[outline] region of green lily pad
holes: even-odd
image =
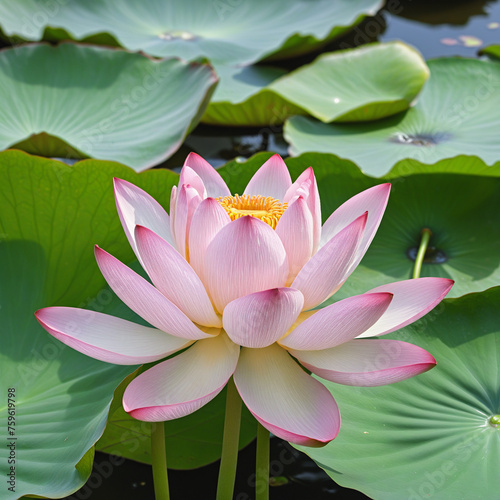
[[[500,94],[496,91],[500,83],[500,65],[492,62],[469,59],[445,58],[429,61],[431,77],[418,99],[417,104],[407,112],[369,124],[325,124],[300,116],[291,118],[285,125],[284,132],[286,140],[291,144],[290,153],[294,156],[306,151],[330,152],[353,161],[366,173],[377,176],[385,175],[397,161],[409,158],[428,164],[459,155],[476,155],[489,164],[496,162],[500,157],[500,145],[497,132],[500,126],[500,117],[496,110],[500,107]]]
[[[273,67],[252,65],[254,66],[214,66],[221,81],[215,91],[212,99],[202,118],[203,123],[215,125],[238,126],[280,126],[288,117],[299,114],[306,114],[306,111],[283,98],[271,90],[270,84],[287,73],[285,70]]]
[[[495,60],[500,59],[500,45],[491,45],[482,49],[478,52],[482,55],[486,55],[491,58]]]
[[[385,44],[374,44],[351,50],[340,51],[322,55],[311,64],[300,68],[288,74],[285,70],[266,66],[251,66],[245,67],[215,66],[221,81],[202,119],[204,123],[220,125],[280,126],[290,116],[310,114],[323,121],[365,121],[379,119],[406,109],[415,98],[428,77],[429,71],[420,54],[410,47],[400,42],[393,42]]]
[[[363,293],[379,285],[411,278],[422,229],[429,228],[433,233],[421,272],[422,276],[451,278],[456,281],[448,296],[457,297],[472,292],[482,291],[500,283],[500,163],[491,168],[476,158],[464,157],[440,161],[434,165],[402,162],[386,178],[374,179],[363,174],[350,162],[329,155],[309,153],[286,161],[292,172],[299,172],[311,165],[315,172],[323,205],[323,216],[324,220],[338,206],[356,193],[381,182],[391,182],[392,188],[388,205],[380,226],[363,260],[332,300]],[[476,174],[473,169],[479,169],[484,174]],[[495,175],[488,176],[483,172],[490,172]]]
[[[270,88],[287,100],[299,106],[316,118],[324,122],[339,121],[366,121],[375,120],[389,116],[407,109],[420,91],[429,75],[429,71],[422,57],[415,49],[401,42],[392,42],[384,44],[373,44],[354,49],[345,50],[321,55],[311,64],[304,66],[272,83]]]
[[[109,42],[110,38],[125,48],[134,51],[143,51],[151,55],[161,57],[179,57],[190,60],[204,56],[215,63],[234,64],[249,64],[270,56],[288,56],[309,51],[328,40],[339,36],[367,15],[373,15],[382,5],[382,0],[302,0],[291,3],[286,0],[256,0],[249,2],[238,0],[216,0],[208,2],[178,0],[166,2],[162,0],[146,0],[140,3],[129,0],[91,0],[84,2],[73,0],[58,3],[53,6],[39,0],[20,0],[14,3],[2,0],[0,4],[0,16],[3,31],[6,36],[29,40],[73,38],[84,41],[90,38],[94,43]]]
[[[294,180],[308,166],[313,166],[321,198],[323,221],[346,200],[364,190],[382,182],[391,182],[392,188],[388,205],[380,227],[363,260],[339,291],[332,297],[331,301],[366,292],[379,285],[411,278],[414,266],[415,250],[419,245],[421,230],[426,227],[433,231],[428,254],[421,271],[422,276],[451,278],[456,281],[448,296],[457,297],[472,292],[481,291],[500,284],[500,162],[491,167],[476,157],[462,156],[428,165],[412,160],[400,161],[386,177],[378,179],[365,175],[351,162],[329,154],[307,153],[295,158],[287,158],[286,163]],[[271,154],[261,152],[245,162],[231,161],[219,171],[234,193],[241,193],[252,176]]]
[[[44,44],[37,44],[0,51],[0,96],[2,103],[0,118],[0,149],[15,148],[44,156],[59,157],[89,157],[120,161],[139,171],[157,164],[171,155],[178,149],[187,133],[198,122],[214,87],[216,78],[210,66],[193,63],[189,64],[174,59],[154,61],[144,56],[113,49],[65,44],[55,47]]]
[[[443,500],[466,500],[476,498],[495,498],[498,494],[498,464],[500,460],[500,428],[497,423],[500,410],[500,309],[500,287],[472,295],[447,301],[418,322],[387,337],[415,343],[431,352],[437,361],[437,366],[429,372],[396,384],[372,388],[356,388],[325,382],[339,404],[342,416],[342,425],[338,437],[324,448],[301,448],[340,485],[360,490],[375,500],[388,500],[436,498]]]
[[[107,288],[95,262],[93,248],[96,243],[122,260],[138,266],[119,221],[113,196],[112,179],[118,177],[134,183],[147,191],[168,209],[171,186],[178,182],[178,175],[168,170],[153,170],[139,174],[117,163],[85,159],[71,167],[60,162],[33,156],[17,151],[0,152],[0,260],[2,283],[0,290],[0,319],[3,324],[0,385],[5,396],[8,388],[15,388],[16,418],[16,490],[6,498],[12,499],[29,494],[60,498],[75,491],[88,479],[92,466],[93,446],[108,425],[105,437],[112,435],[108,450],[136,460],[148,462],[147,424],[133,420],[125,414],[123,422],[118,422],[121,399],[119,394],[113,401],[108,424],[107,419],[114,391],[122,379],[137,367],[111,365],[91,359],[65,346],[46,333],[36,321],[33,314],[38,308],[55,305],[81,307],[144,323]],[[173,466],[181,468],[198,467],[220,457],[222,420],[221,409],[225,406],[223,395],[195,415],[166,424],[166,442]],[[255,435],[254,419],[244,418],[242,426],[242,445],[247,444]],[[201,423],[210,439],[200,448],[200,436],[189,426]],[[0,407],[0,417],[7,423],[8,401],[6,396]],[[6,464],[11,449],[2,447],[0,460]],[[3,443],[7,442],[9,428],[5,424],[0,432]],[[137,424],[145,436],[136,441],[133,424]],[[117,424],[124,427],[119,435]]]

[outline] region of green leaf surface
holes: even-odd
[[[381,182],[390,182],[392,187],[388,205],[381,224],[377,233],[361,263],[334,297],[335,300],[362,293],[382,284],[411,278],[416,250],[419,246],[421,229],[428,227],[433,233],[420,275],[455,279],[455,284],[448,297],[456,297],[500,284],[500,165],[489,167],[476,158],[464,157],[440,161],[434,165],[427,165],[412,161],[410,165],[400,164],[386,178],[375,179],[363,174],[351,163],[331,155],[308,153],[296,158],[289,158],[286,162],[292,172],[299,172],[312,165],[318,180],[324,220],[341,204],[356,193]],[[497,173],[489,177],[483,172]],[[475,174],[474,169],[480,170],[483,174]]]
[[[0,115],[0,149],[15,148],[44,156],[94,158],[119,161],[139,171],[160,163],[178,149],[187,133],[198,122],[214,87],[216,78],[210,66],[184,62],[174,59],[155,61],[142,55],[129,53],[119,50],[64,43],[56,48],[42,43],[0,51],[0,97],[2,104]]]
[[[235,0],[218,0],[203,2],[195,0],[178,0],[166,2],[162,0],[147,0],[140,2],[129,0],[67,0],[50,4],[41,0],[19,0],[14,3],[2,0],[0,4],[1,25],[5,36],[34,41],[44,38],[72,38],[76,40],[91,40],[96,43],[109,43],[110,39],[129,50],[140,51],[159,57],[180,57],[188,60],[205,57],[215,63],[234,64],[250,64],[269,56],[288,56],[314,49],[327,40],[340,35],[366,15],[373,15],[382,5],[382,0],[301,0],[291,3],[286,0],[255,0],[251,1]]]
[[[102,292],[103,280],[93,259],[93,244],[98,243],[125,258],[132,252],[126,248],[126,238],[118,231],[120,224],[113,204],[112,175],[133,179],[138,177],[132,170],[117,164],[89,160],[72,167],[15,151],[0,153],[0,260],[2,283],[0,290],[0,319],[2,326],[2,345],[0,354],[2,399],[0,406],[0,415],[4,424],[0,431],[2,442],[16,443],[10,447],[1,446],[0,462],[15,467],[15,491],[4,490],[2,498],[12,499],[29,494],[52,497],[69,495],[84,483],[91,471],[90,450],[103,432],[114,389],[130,371],[131,367],[116,366],[91,359],[65,346],[45,332],[36,321],[34,313],[38,308],[59,304],[79,306],[104,312],[112,301],[110,295]],[[7,388],[14,388],[15,422],[12,430],[7,427],[9,412]],[[156,180],[160,172],[141,175],[142,184],[159,193]],[[176,174],[169,174],[170,186],[177,178]],[[16,462],[7,464],[11,457]]]
[[[359,48],[323,54],[312,63],[296,70],[272,83],[269,88],[285,99],[304,109],[311,115],[324,122],[339,121],[369,121],[386,117],[407,109],[420,91],[429,75],[429,71],[422,57],[415,49],[401,42],[392,42],[384,44],[371,44]]]
[[[407,109],[426,81],[429,71],[421,56],[412,48],[400,42],[393,42],[385,44],[375,44],[352,50],[340,51],[322,55],[312,63],[289,73],[282,69],[265,66],[236,67],[232,66],[215,66],[221,81],[202,119],[204,123],[219,125],[251,126],[280,125],[290,116],[310,114],[323,121],[365,121],[379,119]]]
[[[500,59],[500,45],[491,45],[482,49],[478,52],[482,55],[487,55],[487,56],[492,58],[492,59],[496,60]]]
[[[179,177],[169,172],[148,172],[140,176],[128,168],[114,163],[88,160],[71,167],[56,161],[33,157],[18,151],[0,152],[0,260],[2,283],[0,294],[2,336],[0,385],[5,396],[0,405],[0,414],[3,422],[7,423],[8,411],[7,388],[15,388],[15,436],[4,435],[9,430],[5,424],[0,430],[2,442],[16,436],[15,462],[16,484],[15,491],[6,491],[4,498],[12,499],[29,494],[51,497],[61,497],[71,494],[85,482],[91,471],[92,463],[90,450],[103,432],[114,389],[133,368],[102,363],[87,357],[65,346],[45,332],[36,321],[33,313],[39,308],[52,305],[78,306],[104,312],[114,303],[110,293],[103,289],[104,281],[93,258],[93,244],[98,243],[124,260],[130,260],[133,254],[121,229],[113,199],[112,176],[133,180],[162,201],[169,202],[168,190]],[[0,459],[6,465],[10,449],[3,445]],[[157,180],[163,178],[162,187]]]
[[[406,112],[370,124],[325,124],[300,116],[291,118],[285,125],[284,132],[286,140],[291,144],[290,153],[294,156],[306,151],[329,152],[353,161],[366,173],[379,177],[385,175],[399,160],[412,159],[428,164],[459,155],[476,155],[489,165],[500,159],[500,144],[498,140],[498,130],[500,126],[500,117],[497,111],[500,106],[500,67],[497,63],[470,59],[445,58],[428,61],[431,75],[415,106]]]
[[[331,300],[337,300],[353,295],[364,293],[379,285],[411,278],[414,264],[414,249],[419,247],[421,230],[426,227],[433,232],[427,257],[431,262],[424,262],[421,272],[422,276],[452,278],[455,284],[448,296],[457,297],[471,292],[482,291],[500,283],[500,162],[491,168],[477,158],[462,156],[428,165],[413,160],[400,162],[385,178],[378,179],[365,175],[351,162],[332,155],[316,153],[307,153],[295,158],[288,158],[286,162],[293,179],[311,165],[314,170],[321,198],[323,222],[337,208],[351,197],[370,187],[383,182],[390,182],[392,187],[388,205],[380,227],[362,262]],[[253,174],[271,154],[261,152],[245,162],[231,161],[219,171],[234,193],[241,194]]]
[[[178,180],[178,175],[168,170],[153,170],[139,174],[120,164],[95,160],[85,160],[70,167],[57,161],[36,157],[17,151],[0,152],[0,260],[2,283],[0,290],[0,318],[3,322],[0,384],[4,394],[10,386],[16,389],[16,490],[6,498],[11,499],[28,494],[55,497],[69,495],[85,482],[91,471],[93,446],[103,433],[115,387],[136,367],[111,365],[91,359],[65,346],[45,332],[37,323],[33,314],[38,308],[54,305],[77,306],[144,323],[107,288],[95,262],[93,248],[96,243],[126,263],[134,261],[133,267],[139,267],[122,229],[115,207],[112,184],[113,177],[125,179],[143,188],[168,209],[171,188]],[[220,457],[224,394],[196,414],[166,424],[170,465],[179,468],[199,467]],[[110,424],[101,444],[107,439],[107,451],[149,463],[149,424],[133,420],[121,410],[121,395],[117,395],[111,407]],[[246,445],[255,435],[255,421],[246,413],[242,428],[241,446]],[[0,417],[7,423],[8,401],[0,403]],[[3,447],[0,460],[7,464],[9,448]],[[3,425],[0,436],[6,443],[8,428]]]
[[[414,324],[387,336],[416,344],[428,350],[437,360],[437,366],[430,371],[409,380],[386,386],[371,388],[349,387],[323,381],[338,402],[342,416],[342,425],[338,437],[322,449],[298,447],[310,456],[337,482],[343,486],[357,489],[376,500],[420,500],[430,498],[445,500],[462,500],[494,498],[498,495],[498,466],[500,459],[500,426],[491,425],[490,418],[500,413],[500,287],[477,294],[471,294],[457,299],[447,300],[431,313]],[[383,368],[385,362],[383,358],[374,360],[377,369]]]
[[[220,80],[212,99],[202,118],[202,122],[215,125],[248,126],[280,126],[288,117],[298,114],[307,114],[304,110],[283,98],[270,89],[270,84],[287,73],[285,70],[268,66],[260,66],[254,65],[245,67],[229,66],[216,66],[215,68]]]

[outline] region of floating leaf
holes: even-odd
[[[314,167],[322,200],[326,200],[327,205],[323,206],[324,218],[343,202],[358,192],[381,182],[391,182],[392,187],[388,205],[380,227],[363,260],[332,300],[363,293],[379,285],[411,278],[422,229],[429,228],[433,233],[420,275],[450,278],[456,281],[448,296],[457,297],[470,292],[481,291],[500,283],[500,164],[495,167],[489,167],[476,158],[462,157],[439,162],[434,165],[426,165],[415,162],[402,162],[386,178],[374,179],[360,173],[353,164],[329,155],[311,153],[288,159],[287,164],[293,172],[301,171],[310,165]],[[476,176],[475,169],[483,173]],[[484,175],[490,171],[492,176]]]
[[[77,40],[90,40],[95,43],[108,43],[112,41],[132,51],[143,51],[151,55],[161,57],[179,57],[190,60],[204,56],[215,63],[234,64],[249,64],[269,56],[288,56],[312,50],[328,40],[339,36],[367,15],[373,15],[384,3],[380,0],[302,0],[291,2],[284,0],[255,0],[251,1],[235,0],[217,0],[202,2],[195,0],[179,0],[166,2],[162,0],[145,0],[139,3],[131,0],[69,0],[52,5],[38,0],[19,0],[14,3],[4,0],[0,0],[0,16],[3,31],[6,36],[29,40],[73,38]]]
[[[305,111],[278,95],[269,88],[270,84],[278,78],[286,74],[286,70],[265,66],[253,66],[244,67],[215,66],[220,82],[206,111],[202,118],[203,122],[208,124],[240,126],[280,126],[286,118],[298,114],[305,114]]]
[[[400,42],[374,44],[356,49],[324,54],[311,63],[287,74],[285,70],[264,66],[235,67],[223,66],[216,68],[221,81],[203,118],[202,122],[221,125],[274,126],[282,124],[286,118],[299,114],[310,114],[323,121],[361,121],[377,119],[399,112],[407,108],[421,89],[428,76],[428,68],[419,54],[412,48]]]
[[[170,189],[178,180],[178,175],[166,170],[153,170],[139,174],[117,163],[85,159],[71,167],[57,161],[35,157],[19,151],[0,152],[0,260],[2,283],[0,290],[0,319],[3,324],[0,385],[5,395],[8,388],[15,388],[16,414],[16,492],[6,497],[10,500],[28,494],[58,497],[69,495],[83,484],[91,472],[94,444],[104,431],[113,394],[120,381],[137,367],[112,365],[94,360],[65,346],[45,332],[36,321],[33,312],[39,308],[54,305],[81,307],[144,323],[107,288],[95,262],[93,248],[96,243],[126,263],[136,260],[117,216],[111,179],[118,177],[134,183],[147,191],[168,209]],[[180,468],[201,466],[220,457],[224,395],[198,414],[166,424],[167,447],[173,456],[172,465]],[[133,420],[123,413],[122,432],[118,433],[117,420],[122,399],[118,396],[113,402],[108,443],[117,454],[148,462],[148,424]],[[255,434],[254,419],[245,418],[242,427],[242,445],[247,444]],[[202,447],[190,425],[198,424],[210,437]],[[0,416],[6,424],[9,409],[6,398],[0,409]],[[4,446],[0,454],[0,460],[6,464],[10,449]],[[6,444],[8,428],[3,425],[0,436]],[[134,432],[136,427],[143,433],[139,436]]]
[[[0,149],[15,148],[44,156],[63,157],[89,157],[120,161],[139,171],[157,164],[174,153],[187,133],[198,121],[217,79],[209,66],[183,62],[174,59],[155,61],[141,55],[118,50],[68,44],[52,47],[43,43],[4,50],[0,54],[0,96],[2,103],[0,118]]]
[[[500,59],[500,45],[491,45],[482,49],[481,48],[480,54],[482,55],[486,55],[492,58],[493,59]]]
[[[92,255],[93,242],[108,247],[125,247],[126,237],[117,237],[119,222],[112,206],[111,175],[123,175],[130,178],[132,170],[118,165],[107,164],[107,173],[85,161],[82,167],[68,167],[55,161],[32,157],[24,153],[11,151],[0,154],[0,260],[2,283],[0,290],[2,337],[0,386],[4,397],[0,410],[2,422],[0,459],[5,466],[10,455],[15,461],[15,489],[7,492],[5,482],[2,498],[13,499],[29,494],[58,498],[71,494],[85,482],[92,469],[93,446],[103,431],[113,391],[131,368],[103,363],[87,357],[65,346],[46,333],[35,320],[34,313],[40,307],[61,304],[104,310],[110,304],[110,295],[101,292],[102,281]],[[14,436],[7,425],[7,388],[14,388],[15,412]],[[5,443],[15,437],[14,458]],[[156,174],[147,178],[150,183]],[[119,250],[122,258],[126,252]]]
[[[429,372],[393,385],[371,388],[351,387],[325,382],[339,404],[342,416],[342,426],[338,437],[324,448],[299,448],[310,456],[337,482],[343,486],[358,489],[375,500],[419,500],[432,497],[447,500],[482,498],[494,498],[498,492],[498,464],[500,460],[500,428],[494,424],[500,413],[500,314],[500,287],[477,294],[471,294],[458,299],[447,300],[427,316],[398,332],[386,336],[416,344],[433,353],[438,365]],[[381,369],[393,353],[373,360],[374,368]]]
[[[335,300],[362,293],[382,284],[411,278],[414,265],[414,252],[420,241],[420,232],[426,226],[433,231],[427,259],[422,268],[422,276],[454,278],[455,284],[448,296],[457,297],[470,292],[482,291],[500,282],[500,162],[491,168],[478,158],[463,156],[428,165],[412,160],[400,161],[386,177],[377,179],[365,175],[351,162],[328,154],[308,153],[295,158],[289,158],[285,161],[294,179],[309,166],[313,167],[321,196],[323,221],[344,202],[361,191],[382,182],[390,182],[392,187],[388,205],[380,227],[361,263],[338,292],[330,300]],[[253,174],[268,157],[270,153],[260,153],[245,162],[231,161],[219,171],[234,193],[241,193]]]
[[[478,47],[482,45],[483,44],[482,40],[481,40],[476,37],[469,35],[461,35],[463,36],[459,36],[460,41],[462,42],[464,46],[469,47]]]
[[[500,115],[496,112],[500,105],[500,94],[497,90],[500,84],[500,65],[492,62],[457,58],[445,58],[429,61],[431,77],[418,99],[417,104],[405,113],[369,124],[325,124],[300,116],[291,118],[285,125],[285,137],[291,145],[290,154],[296,155],[306,151],[330,152],[353,161],[366,173],[377,176],[385,175],[396,162],[408,158],[429,164],[462,154],[478,156],[490,165],[500,158],[500,145],[497,132],[500,127]]]
[[[385,44],[373,44],[354,49],[335,52],[322,55],[309,65],[300,68],[272,83],[270,88],[287,100],[304,109],[313,116],[324,122],[339,121],[366,121],[379,119],[406,110],[419,92],[429,75],[429,71],[420,54],[413,48],[400,42],[392,42]]]

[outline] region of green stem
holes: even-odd
[[[216,500],[232,500],[233,496],[236,472],[238,453],[242,402],[233,380],[231,377],[227,385],[226,404],[224,428],[221,460],[220,464]]]
[[[153,422],[151,426],[151,445],[152,461],[153,477],[155,496],[155,500],[169,500],[170,497],[169,492],[165,440],[164,422]]]
[[[432,233],[430,229],[424,228],[421,232],[421,240],[417,255],[415,261],[413,273],[413,279],[419,278],[420,276],[422,265],[424,258]]]
[[[270,438],[270,432],[259,423],[257,433],[256,469],[256,500],[269,500],[269,456],[270,450],[269,446]]]

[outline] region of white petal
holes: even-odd
[[[336,404],[331,394],[321,383],[305,373],[297,363],[289,356],[287,352],[275,344],[263,349],[253,349],[243,348],[234,377],[235,384],[245,404],[259,422],[277,436],[288,441],[309,446],[322,446],[336,437],[340,427],[340,415]]]
[[[129,384],[124,393],[123,402],[124,409],[134,418],[146,421],[161,421],[175,419],[192,413],[213,399],[224,387],[235,370],[239,355],[240,348],[229,340],[226,335],[222,334],[210,339],[198,341],[186,351],[151,368],[137,377]]]
[[[299,291],[288,288],[276,288],[243,296],[229,303],[224,309],[223,322],[224,329],[233,342],[243,346],[255,348],[268,346],[285,334],[295,321],[302,309],[304,299]]]
[[[254,175],[245,189],[244,194],[253,195],[260,195],[266,197],[271,197],[282,201],[287,190],[292,184],[290,175],[285,163],[279,155],[275,154],[264,163]]]
[[[52,335],[65,344],[86,355],[105,362],[124,365],[133,365],[147,363],[161,359],[189,345],[192,341],[172,336],[158,330],[140,325],[115,317],[89,310],[66,307],[49,307],[37,311],[35,315],[40,324]]]

